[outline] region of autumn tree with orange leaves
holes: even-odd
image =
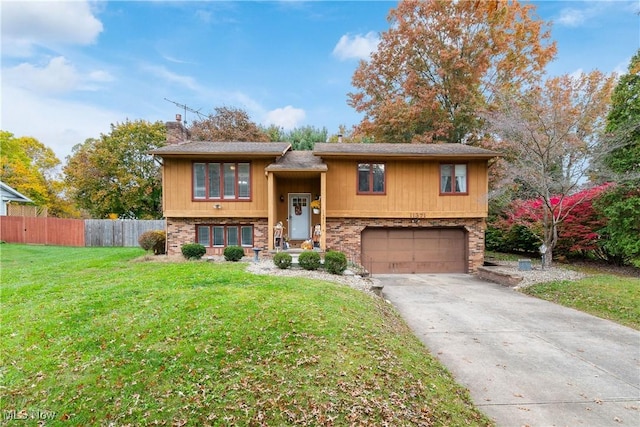
[[[534,5],[521,5],[518,1],[466,1],[431,0],[427,1],[402,1],[389,15],[390,29],[381,34],[380,44],[368,61],[361,61],[351,81],[358,91],[348,94],[348,104],[365,116],[357,128],[357,132],[381,142],[475,142],[482,122],[477,113],[493,103],[495,93],[507,87],[518,88],[538,80],[545,66],[556,55],[555,43],[551,43],[548,24],[536,18]]]

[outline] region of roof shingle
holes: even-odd
[[[323,157],[336,156],[377,156],[400,157],[414,156],[421,157],[454,157],[458,156],[465,157],[488,158],[500,156],[498,152],[485,149],[456,143],[436,144],[404,144],[382,143],[316,143],[313,152],[317,156]]]
[[[232,155],[240,155],[281,156],[290,148],[290,144],[285,142],[223,142],[201,141],[194,141],[181,144],[169,145],[150,151],[150,153],[160,156],[178,155],[223,155],[227,156]]]

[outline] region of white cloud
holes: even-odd
[[[34,137],[47,146],[54,150],[58,158],[64,162],[65,157],[71,154],[73,146],[83,142],[88,138],[98,138],[101,133],[108,133],[110,123],[116,123],[126,117],[125,113],[113,111],[79,102],[74,102],[38,95],[24,89],[13,87],[6,87],[3,80],[1,108],[2,113],[1,117],[2,129],[12,133],[17,136],[30,136]]]
[[[149,65],[143,65],[142,67],[143,71],[145,71],[168,82],[178,84],[192,90],[197,91],[201,89],[200,87],[194,78],[190,76],[182,75],[170,71],[163,66]]]
[[[372,31],[363,36],[359,34],[354,36],[348,35],[343,35],[334,48],[333,55],[341,60],[354,59],[367,59],[372,52],[376,50],[379,40],[377,34]]]
[[[34,45],[53,47],[60,44],[73,44],[86,45],[94,42],[103,29],[102,23],[93,15],[89,3],[85,1],[39,1],[35,2],[23,1],[2,1],[2,14],[1,18],[3,55],[23,57],[30,55]]]
[[[266,117],[263,123],[267,125],[273,124],[288,130],[295,128],[305,119],[306,115],[305,111],[303,109],[295,108],[289,105],[283,108],[277,108],[266,113]]]
[[[571,8],[565,8],[560,12],[560,16],[554,21],[558,24],[570,27],[575,27],[579,26],[584,23],[588,19],[588,15],[585,11]]]
[[[51,59],[46,65],[41,67],[28,63],[23,63],[11,68],[3,69],[2,73],[3,77],[3,86],[15,86],[42,95],[62,93],[78,90],[97,90],[95,83],[103,83],[113,81],[113,77],[108,72],[100,70],[95,70],[85,74],[80,73],[73,64],[69,62],[66,58],[59,56]]]

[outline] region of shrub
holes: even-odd
[[[238,246],[229,246],[225,248],[223,253],[225,260],[229,261],[236,262],[243,258],[244,256],[244,250],[242,247]]]
[[[291,255],[285,252],[280,252],[275,255],[273,259],[274,263],[278,268],[283,269],[287,269],[291,266],[292,262],[292,258]]]
[[[324,265],[326,270],[332,274],[342,275],[347,266],[347,260],[345,254],[341,252],[337,251],[330,251],[325,254],[325,260]]]
[[[206,253],[206,249],[203,245],[196,243],[190,243],[182,245],[181,249],[183,256],[187,259],[199,259]]]
[[[139,245],[146,251],[153,250],[154,255],[162,254],[166,254],[166,235],[165,231],[161,230],[150,230],[152,231],[147,231],[141,234],[138,240]]]
[[[300,254],[298,258],[298,262],[300,266],[306,270],[316,270],[320,267],[321,263],[320,255],[314,251],[307,251]]]

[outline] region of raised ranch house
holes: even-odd
[[[458,144],[395,144],[317,143],[313,151],[293,151],[288,143],[181,141],[186,132],[180,123],[169,122],[168,127],[168,144],[151,152],[162,160],[163,207],[167,225],[168,255],[179,254],[183,243],[199,242],[205,246],[209,255],[221,254],[227,245],[241,245],[249,256],[254,248],[275,249],[278,222],[282,222],[283,234],[295,248],[302,242],[315,237],[321,250],[331,249],[345,252],[348,258],[374,273],[472,273],[483,264],[485,221],[487,216],[488,182],[488,161],[499,154],[489,150]],[[315,199],[321,203],[316,214],[311,205]]]

